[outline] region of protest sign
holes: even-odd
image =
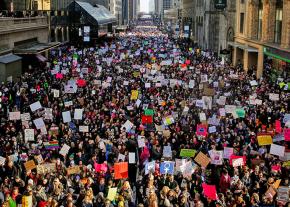
[[[36,167],[34,160],[30,160],[26,162],[25,161],[24,166],[26,170],[27,171],[35,169]]]
[[[133,164],[136,163],[135,152],[129,152],[129,164]]]
[[[290,141],[290,128],[285,128],[284,131],[284,137],[285,141]]]
[[[257,135],[258,144],[261,146],[265,145],[269,145],[273,143],[272,138],[270,135],[259,135],[258,137]]]
[[[89,132],[89,126],[79,126],[79,132],[84,132],[85,133]]]
[[[138,98],[138,90],[132,90],[131,93],[131,100],[137,100]]]
[[[54,98],[58,98],[60,93],[59,90],[55,89],[53,89]]]
[[[68,167],[67,169],[67,173],[68,175],[79,174],[81,173],[81,170],[79,166],[74,166],[72,167]]]
[[[83,109],[75,109],[74,114],[74,119],[77,120],[82,120],[83,113]]]
[[[196,150],[192,149],[181,149],[180,153],[180,157],[194,157],[196,153]]]
[[[145,165],[145,175],[148,175],[150,171],[151,172],[154,173],[155,171],[155,161],[150,161],[152,162],[147,162]]]
[[[12,120],[10,121],[15,120],[20,120],[21,118],[21,114],[18,110],[17,112],[9,112],[9,120]]]
[[[169,161],[165,161],[161,163],[160,166],[160,174],[174,174],[174,162]]]
[[[284,156],[285,152],[285,146],[281,146],[276,144],[271,144],[270,153],[271,154],[276,155],[282,157]]]
[[[172,153],[171,146],[164,146],[163,151],[163,157],[171,158],[172,157]]]
[[[36,111],[37,110],[42,108],[42,107],[39,101],[36,102],[32,104],[30,104],[30,108],[32,112]]]
[[[269,99],[272,101],[279,101],[279,94],[271,93],[269,93]]]
[[[278,194],[277,196],[277,200],[287,202],[289,201],[289,187],[285,186],[280,186],[277,190]]]
[[[31,120],[31,118],[30,113],[24,113],[20,115],[22,123],[23,121],[27,121]]]
[[[71,121],[71,115],[70,111],[64,111],[66,112],[62,112],[63,122],[64,123],[72,122]]]
[[[108,192],[107,199],[111,201],[115,200],[115,198],[117,194],[117,189],[119,188],[115,187],[112,188],[110,187]]]
[[[217,200],[217,195],[216,186],[214,185],[209,185],[205,183],[202,184],[203,192],[205,196],[206,197],[213,200]]]
[[[207,166],[210,162],[210,158],[205,155],[204,153],[200,152],[199,152],[195,158],[194,161],[201,166],[205,168],[207,167]]]
[[[33,121],[33,122],[35,125],[37,129],[41,129],[41,128],[45,127],[45,122],[44,124],[43,118],[39,118],[34,120]]]
[[[222,165],[223,163],[223,151],[221,151],[212,150],[208,152],[210,153],[209,154],[211,159],[211,164],[218,165]]]
[[[64,155],[62,156],[66,156],[68,153],[70,148],[71,147],[66,144],[65,143],[59,152],[59,154]]]
[[[25,139],[25,142],[32,141],[34,141],[34,129],[25,129],[24,131],[25,137],[24,135]]]
[[[115,163],[114,166],[115,177],[113,177],[117,180],[118,179],[124,179],[128,178],[128,162],[118,162],[120,163]]]
[[[225,159],[230,159],[230,158],[233,154],[233,148],[228,147],[224,147],[224,150],[223,155]]]

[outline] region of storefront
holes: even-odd
[[[284,71],[288,73],[290,72],[290,51],[283,50],[271,47],[264,47],[263,51],[265,56],[265,60],[267,60],[271,62],[272,68],[278,71]]]

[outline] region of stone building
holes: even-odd
[[[220,54],[220,51],[227,50],[228,48],[228,42],[233,41],[235,23],[236,1],[227,1],[226,7],[222,9],[217,9],[215,6],[215,0],[183,0],[182,21],[184,26],[186,25],[190,25],[191,35],[190,34],[191,39],[199,45],[203,49],[207,49],[215,52]]]
[[[290,0],[237,0],[236,27],[236,31],[235,40],[232,44],[233,48],[233,64],[242,63],[246,71],[250,69],[256,73],[258,77],[262,77],[265,61],[270,59],[274,68],[278,70],[284,69],[289,71],[290,65],[290,9]]]

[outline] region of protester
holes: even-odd
[[[248,75],[241,66],[234,67],[224,59],[219,59],[209,51],[203,51],[184,39],[170,38],[152,26],[152,21],[143,21],[136,24],[138,26],[110,41],[91,47],[77,48],[71,45],[65,46],[52,50],[46,66],[24,74],[16,81],[9,81],[0,85],[1,98],[0,155],[0,206],[45,207],[61,206],[66,207],[91,207],[134,206],[165,207],[178,206],[182,207],[213,206],[289,206],[289,164],[290,156],[289,143],[290,111],[289,90],[290,86],[289,71],[273,80],[268,70],[259,80],[254,74]]]

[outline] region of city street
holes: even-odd
[[[113,27],[109,19],[106,26],[119,32],[108,32],[103,25],[96,27],[73,24],[71,31],[77,32],[70,35],[70,40],[66,42],[35,43],[16,44],[13,53],[0,57],[0,63],[6,64],[6,73],[1,73],[0,78],[7,76],[0,86],[0,206],[7,207],[189,207],[230,207],[289,206],[290,138],[290,84],[289,71],[274,72],[274,60],[264,59],[262,70],[253,66],[245,69],[245,65],[256,61],[259,66],[259,53],[247,44],[244,60],[234,65],[242,49],[238,43],[233,42],[233,59],[220,51],[204,48],[199,41],[192,41],[190,37],[192,28],[166,24],[156,15],[143,12],[126,26]],[[89,11],[87,2],[75,1],[68,6],[75,12],[80,10],[85,23],[84,13]],[[23,69],[19,76],[15,76],[17,64],[21,59]],[[45,17],[30,20],[33,25],[43,24]],[[98,4],[95,9],[108,12]],[[13,21],[25,23],[24,18]]]

